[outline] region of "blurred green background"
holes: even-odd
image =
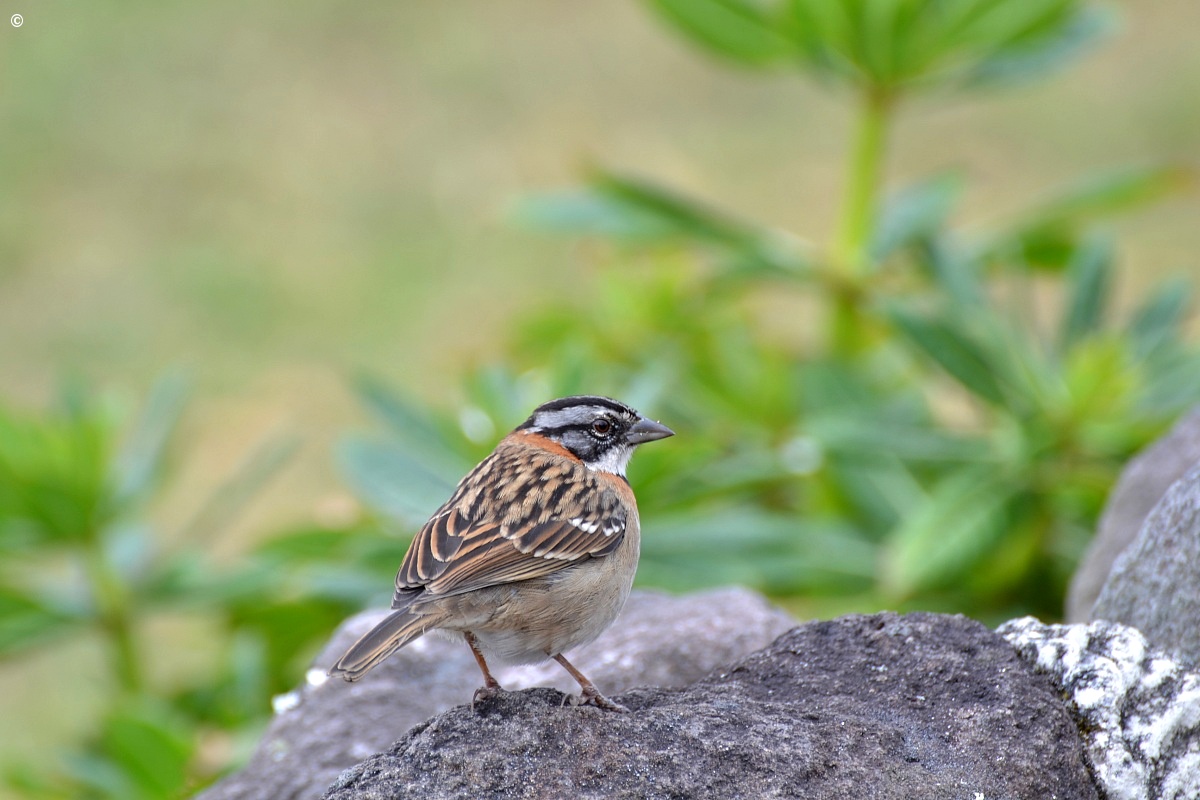
[[[943,3],[968,10],[936,59],[920,61],[939,46],[916,1],[362,4],[41,3],[0,15],[0,587],[0,792],[21,796],[172,797],[243,758],[268,712],[267,698],[293,684],[331,626],[365,602],[386,602],[389,577],[426,505],[538,402],[571,390],[616,394],[682,433],[631,468],[648,524],[641,584],[679,590],[735,580],[761,588],[802,616],[890,607],[966,611],[990,622],[1017,613],[1057,614],[1063,587],[1120,463],[1200,396],[1186,287],[1198,265],[1200,199],[1189,183],[1200,149],[1200,7],[1178,0],[1124,7],[1035,0]],[[863,170],[868,109],[884,109],[886,150],[877,175]],[[1025,80],[1010,86],[983,79],[1022,60]],[[1003,42],[986,36],[1012,22]]]

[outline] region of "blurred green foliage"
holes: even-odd
[[[274,439],[249,454],[240,469],[211,497],[183,532],[154,531],[144,520],[144,510],[166,475],[168,446],[185,402],[186,380],[170,373],[154,387],[137,417],[122,427],[119,404],[74,386],[63,393],[59,407],[43,415],[28,415],[0,406],[0,656],[9,657],[68,638],[100,641],[110,671],[100,679],[109,687],[107,706],[92,736],[65,751],[59,772],[46,775],[20,764],[3,764],[5,783],[25,796],[44,798],[157,798],[174,796],[215,774],[214,765],[204,763],[201,747],[216,740],[236,749],[261,729],[271,696],[290,689],[331,629],[356,608],[377,597],[390,580],[390,565],[402,556],[403,544],[373,528],[354,531],[304,530],[283,532],[231,565],[217,562],[210,554],[212,541],[249,497],[273,475],[293,447],[290,439]],[[202,619],[214,633],[208,643],[218,668],[182,683],[166,683],[147,668],[163,651],[178,644],[150,633],[150,622],[182,618]]]
[[[1200,395],[1200,351],[1182,336],[1189,286],[1169,283],[1136,303],[1116,302],[1113,245],[1100,228],[1106,218],[1187,186],[1190,175],[1163,164],[1089,177],[982,231],[953,221],[967,182],[956,174],[934,175],[888,194],[883,189],[889,134],[907,98],[1040,77],[1074,57],[1109,27],[1109,16],[1090,3],[1061,0],[651,0],[669,26],[697,46],[745,67],[795,70],[846,92],[858,109],[837,233],[828,244],[762,225],[641,178],[595,169],[583,188],[526,199],[518,213],[525,225],[612,242],[605,267],[568,297],[532,312],[506,345],[506,365],[482,367],[466,378],[460,411],[429,410],[370,376],[356,380],[356,390],[387,435],[346,437],[336,455],[347,481],[380,516],[411,532],[448,493],[456,480],[537,404],[556,395],[599,391],[618,396],[675,427],[679,437],[638,454],[632,469],[646,528],[639,582],[679,590],[735,581],[765,590],[802,613],[886,607],[955,610],[990,621],[1021,613],[1057,617],[1066,581],[1121,464]],[[111,698],[90,739],[75,744],[55,775],[5,764],[6,784],[29,797],[150,798],[176,796],[214,777],[203,747],[222,739],[240,755],[264,722],[270,696],[293,687],[329,630],[357,607],[385,600],[406,543],[369,519],[342,529],[285,530],[230,564],[212,559],[210,543],[287,457],[290,440],[276,440],[253,452],[183,531],[154,531],[144,513],[167,473],[169,445],[187,393],[183,378],[169,374],[152,390],[137,416],[77,388],[65,391],[59,409],[35,416],[0,407],[0,654],[9,658],[69,637],[97,640],[105,650]],[[149,623],[181,616],[205,620],[218,668],[171,684],[148,668],[151,653],[172,643],[151,640]]]

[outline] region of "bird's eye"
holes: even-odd
[[[611,431],[613,426],[610,420],[601,418],[593,422],[592,427],[593,432],[602,436],[609,434]]]

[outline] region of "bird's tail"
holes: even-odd
[[[338,676],[348,681],[355,681],[390,655],[427,631],[433,621],[429,616],[412,614],[407,608],[393,612],[363,636],[348,649],[329,670],[329,676]]]

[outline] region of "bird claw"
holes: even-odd
[[[592,705],[604,710],[619,713],[630,713],[628,708],[607,698],[598,691],[594,690],[590,691],[585,690],[579,697],[571,696],[571,703],[576,706],[583,705]]]
[[[472,711],[475,711],[476,703],[485,702],[498,696],[504,691],[499,684],[491,685],[490,684],[478,688],[473,694],[470,706]]]

